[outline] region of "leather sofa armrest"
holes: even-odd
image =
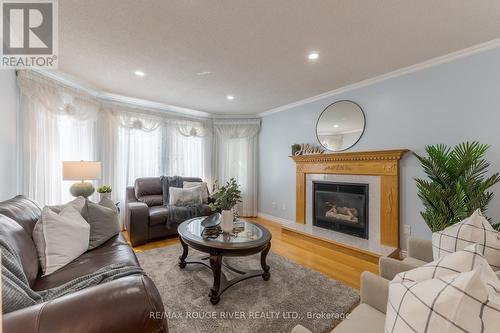
[[[9,313],[3,316],[3,332],[44,333],[57,333],[80,332],[96,333],[103,332],[140,332],[159,333],[168,331],[164,314],[164,308],[159,294],[152,281],[147,276],[129,276],[96,286],[85,289],[47,302]]]
[[[138,201],[135,195],[135,187],[133,186],[127,186],[126,189],[126,203],[133,202],[138,202]]]
[[[129,225],[129,220],[128,204],[134,202],[138,202],[137,198],[135,196],[135,188],[132,186],[127,186],[126,188],[126,192],[124,208],[125,208],[124,223],[124,229],[128,229]]]
[[[433,261],[432,245],[432,241],[428,240],[413,238],[408,238],[408,256],[423,261],[427,263]]]
[[[379,268],[380,276],[391,281],[398,273],[407,271],[419,267],[403,261],[397,259],[386,257],[381,257],[379,260]]]
[[[371,306],[372,307],[385,314],[387,305],[389,286],[389,280],[374,274],[366,271],[361,274],[361,285],[360,290],[361,298],[361,302]]]
[[[132,246],[137,246],[146,243],[148,239],[149,227],[149,207],[145,203],[139,202],[131,202],[127,204],[127,228]]]

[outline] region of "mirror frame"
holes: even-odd
[[[366,116],[362,107],[357,103],[351,100],[338,100],[326,106],[319,116],[316,122],[315,131],[316,137],[321,147],[322,147],[329,152],[337,153],[339,152],[343,152],[355,146],[361,139],[365,131],[366,127]],[[349,102],[357,106],[361,111],[361,113],[363,117],[363,129],[359,137],[353,144],[346,148],[341,150],[332,150],[322,144],[318,136],[318,125],[321,118],[324,112],[326,111],[332,106],[340,102]]]

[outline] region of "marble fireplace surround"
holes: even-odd
[[[289,231],[293,231],[324,240],[381,256],[386,255],[395,249],[399,248],[399,160],[408,150],[388,150],[384,151],[357,152],[328,154],[291,156],[296,163],[296,223],[285,227]],[[334,231],[321,228],[312,225],[312,181],[325,181],[369,184],[369,240],[364,239]]]

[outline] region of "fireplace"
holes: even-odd
[[[313,225],[324,228],[344,233],[361,238],[368,239],[368,228],[369,222],[368,215],[368,184],[330,182],[322,181],[313,181]]]

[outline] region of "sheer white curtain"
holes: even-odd
[[[234,176],[241,185],[243,202],[238,208],[241,215],[252,216],[257,215],[257,136],[261,121],[251,120],[219,120],[187,119],[156,111],[131,107],[127,105],[105,102],[85,92],[65,86],[40,74],[28,71],[18,71],[18,83],[21,89],[20,154],[20,180],[22,192],[42,204],[58,204],[70,200],[69,187],[72,183],[62,181],[62,160],[96,160],[101,162],[101,179],[95,182],[95,186],[106,184],[113,188],[112,198],[124,204],[126,187],[134,184],[136,178],[157,176],[161,175],[199,177],[210,184],[216,179],[222,184]]]
[[[54,159],[61,161],[58,166],[62,166],[62,161],[77,161],[82,160],[89,161],[96,160],[95,155],[95,149],[96,145],[95,138],[95,121],[91,120],[79,120],[69,116],[59,116],[58,121],[60,149],[60,156]],[[50,203],[55,204],[69,201],[73,199],[69,191],[70,187],[75,181],[62,181],[62,188],[60,189],[61,199]],[[91,199],[96,199],[97,195],[95,193]],[[61,179],[62,173],[58,172],[59,179]]]
[[[165,175],[175,175],[187,177],[198,177],[207,182],[210,186],[212,182],[212,137],[210,129],[207,124],[198,122],[176,121],[168,124],[164,127],[165,149]]]
[[[146,132],[138,129],[122,127],[118,129],[118,136],[116,154],[116,166],[113,181],[109,183],[114,187],[114,199],[120,202],[122,208],[124,209],[126,187],[134,184],[135,180],[140,177],[153,177],[162,175],[161,164],[161,129],[157,127],[154,131]]]
[[[55,86],[38,84],[35,77],[29,77],[21,75],[18,80],[21,91],[20,140],[20,177],[21,191],[41,204],[57,204],[70,199],[69,189],[70,183],[62,180],[62,160],[94,160],[95,156],[94,141],[94,131],[97,113],[97,105],[83,97],[60,90]]]
[[[216,135],[215,152],[215,162],[216,178],[221,186],[231,178],[234,177],[241,186],[242,196],[242,202],[236,208],[241,216],[256,216],[258,207],[257,192],[257,166],[258,132],[260,128],[260,120],[252,120],[246,121],[241,120],[237,121],[220,121],[214,123]]]

